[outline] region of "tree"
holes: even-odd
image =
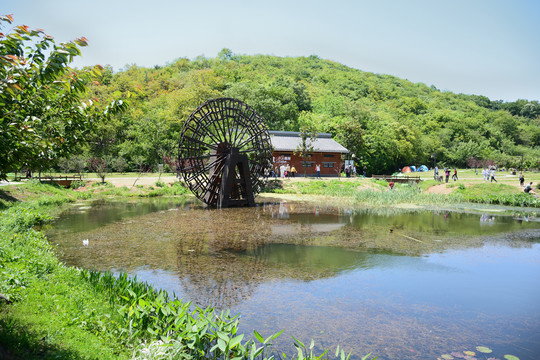
[[[98,106],[92,99],[83,99],[87,84],[100,74],[103,68],[98,65],[85,71],[75,71],[68,66],[76,56],[80,56],[80,48],[88,45],[84,36],[71,42],[56,44],[52,36],[48,35],[42,30],[34,30],[25,25],[14,26],[7,34],[0,33],[0,178],[5,179],[8,173],[24,167],[35,169],[40,169],[61,157],[67,157],[80,146],[81,141],[92,128],[95,121],[100,118],[107,118],[125,109],[127,104],[121,100],[114,100],[105,108]],[[13,16],[0,16],[0,30],[13,23]]]
[[[93,172],[94,172],[98,175],[97,176],[101,178],[102,183],[105,183],[105,178],[108,173],[108,166],[109,164],[107,159],[101,158],[97,158],[93,157],[88,160],[88,169]]]
[[[307,128],[302,128],[299,135],[301,139],[301,141],[294,152],[295,155],[299,155],[303,160],[304,176],[305,178],[307,169],[306,164],[307,159],[310,157],[314,150],[313,144],[317,137],[317,133],[313,129]]]
[[[364,131],[359,122],[353,119],[349,119],[337,125],[335,129],[335,137],[338,142],[348,149],[351,154],[355,154],[359,158],[365,156]],[[367,164],[361,163],[362,167]]]

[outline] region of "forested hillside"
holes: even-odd
[[[519,100],[515,102],[492,101],[484,96],[456,94],[439,90],[421,83],[415,83],[392,76],[375,74],[354,69],[315,56],[291,58],[258,55],[254,56],[236,55],[224,48],[216,58],[179,59],[163,67],[146,68],[130,66],[116,74],[107,68],[99,82],[91,86],[91,90],[103,104],[119,96],[128,97],[129,109],[120,115],[99,124],[95,132],[89,135],[83,144],[84,156],[106,159],[110,167],[117,170],[134,169],[144,165],[154,167],[168,156],[175,155],[178,139],[183,123],[192,111],[207,100],[219,97],[234,97],[246,102],[264,117],[270,130],[297,130],[309,128],[319,132],[328,132],[356,155],[358,166],[367,166],[369,173],[389,173],[405,165],[433,165],[434,153],[440,166],[473,166],[476,158],[478,166],[488,163],[506,167],[519,167],[523,158],[523,166],[537,168],[540,157],[540,105],[538,101]]]

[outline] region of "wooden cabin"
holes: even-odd
[[[300,155],[298,149],[300,148],[302,139],[299,132],[277,131],[269,131],[273,148],[273,164],[275,172],[282,165],[287,165],[294,166],[297,171],[296,176],[304,176],[304,171],[307,176],[316,176],[316,164],[320,164],[321,170],[321,176],[328,177],[338,177],[343,165],[346,157],[349,151],[333,139],[330,133],[318,133],[316,138],[312,143],[308,137],[308,144],[313,145],[313,151],[304,160]]]

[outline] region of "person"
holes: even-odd
[[[523,187],[524,185],[524,177],[522,172],[520,172],[519,177],[520,186]]]
[[[445,182],[448,183],[450,174],[450,170],[449,168],[445,168]]]
[[[365,165],[363,168],[363,177],[365,178],[367,174],[367,168]]]
[[[482,172],[483,178],[483,182],[487,181],[488,179],[488,172],[487,168],[484,167]]]
[[[319,180],[321,178],[320,173],[320,164],[316,164],[316,176]]]
[[[530,193],[534,193],[533,188],[532,190],[532,186],[533,182],[531,182],[525,187],[524,192],[529,194]]]
[[[438,170],[438,166],[435,166],[434,173],[435,180],[437,178],[439,174]]]
[[[455,168],[454,171],[454,173],[452,177],[453,180],[456,181],[458,180],[457,172],[457,168]]]
[[[392,190],[395,184],[393,183],[395,182],[389,182],[389,186],[390,190]]]
[[[286,167],[285,165],[281,165],[280,168],[280,176],[281,178],[285,178]]]
[[[294,177],[295,177],[296,171],[296,167],[295,169],[294,164],[291,168],[291,176]]]
[[[492,167],[490,173],[490,182],[493,182],[494,181],[498,183],[498,182],[495,178],[495,167]]]
[[[286,169],[286,177],[289,178],[291,177],[291,168],[289,164],[287,164]]]
[[[346,166],[345,169],[345,173],[346,177],[350,177],[350,174],[351,170],[350,166]]]

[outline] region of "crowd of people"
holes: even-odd
[[[495,166],[491,166],[489,167],[484,167],[482,173],[483,178],[483,182],[494,182],[498,183],[496,176],[496,170],[497,170]],[[531,182],[524,187],[525,179],[522,171],[518,176],[520,186],[524,188],[524,193],[534,193],[533,183]],[[439,170],[438,166],[434,166],[434,179],[438,181],[442,181],[444,176],[439,176]],[[444,171],[445,182],[448,183],[450,176],[451,172],[450,168],[446,167],[445,166]],[[457,170],[458,169],[454,168],[452,179],[457,182],[458,179]]]
[[[291,164],[284,164],[271,171],[270,177],[271,176],[277,178],[277,177],[286,178],[296,177],[296,175],[297,171],[295,167],[290,165]]]

